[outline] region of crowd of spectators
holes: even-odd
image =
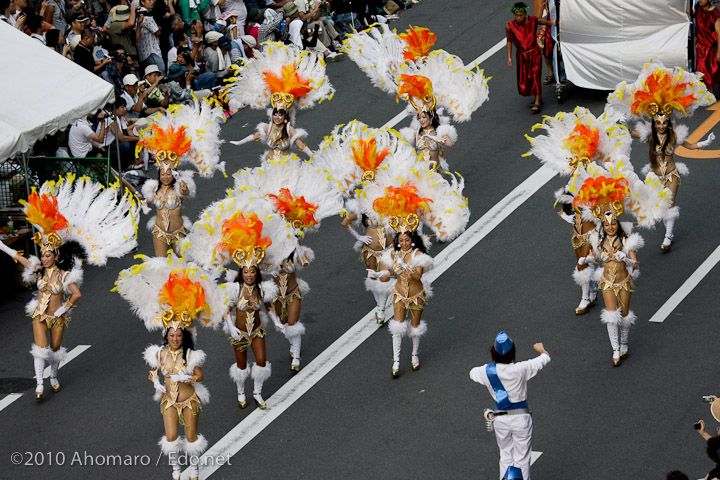
[[[377,22],[388,22],[386,0],[0,0],[0,21],[4,21],[113,85],[116,92],[116,116],[125,120],[117,133],[111,109],[79,121],[71,128],[67,139],[68,151],[73,157],[102,156],[115,152],[116,133],[120,142],[120,155],[124,169],[136,163],[133,144],[138,138],[130,132],[136,120],[166,109],[171,104],[191,102],[194,96],[205,97],[235,74],[237,64],[261,51],[268,40],[281,41],[305,49],[312,49],[330,61],[342,59],[341,44],[346,35]],[[418,0],[407,0],[408,7]]]

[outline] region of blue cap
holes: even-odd
[[[497,353],[501,355],[504,355],[510,351],[514,344],[511,338],[503,331],[497,334],[494,345],[494,348]]]
[[[522,480],[523,478],[521,469],[513,466],[509,466],[506,472],[503,477],[504,480]],[[501,334],[506,335],[503,331]],[[511,346],[513,341],[510,341]]]

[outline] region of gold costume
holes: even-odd
[[[38,294],[38,299],[37,304],[31,316],[33,321],[39,323],[46,323],[48,328],[52,328],[56,326],[67,326],[70,319],[65,315],[57,316],[45,313],[48,307],[52,295],[62,295],[64,290],[63,285],[63,278],[66,278],[66,273],[56,268],[45,269],[43,276],[38,278],[37,282]],[[57,276],[53,279],[55,272],[57,272]]]
[[[260,318],[258,313],[262,306],[260,289],[256,285],[250,286],[243,283],[240,290],[238,301],[236,308],[236,313],[243,312],[245,319],[245,330],[240,329],[241,340],[230,337],[230,341],[236,348],[240,352],[247,351],[255,337],[264,338],[266,333],[261,321],[256,328],[255,325],[256,314]],[[241,317],[241,315],[237,315],[236,322],[236,326]]]
[[[192,375],[194,373],[185,371],[186,363],[183,357],[183,352],[182,348],[174,352],[169,348],[164,348],[159,353],[160,367],[164,375],[166,387],[166,393],[162,394],[160,404],[161,414],[165,415],[170,408],[175,408],[179,418],[180,424],[184,426],[185,422],[182,412],[185,408],[190,408],[193,415],[197,415],[201,409],[201,402],[193,386],[193,393],[188,398],[182,401],[178,401],[180,383],[172,381],[171,375],[182,374]],[[192,355],[192,350],[188,350],[188,355]]]
[[[177,229],[171,232],[169,231],[170,225],[170,217],[171,211],[178,209],[182,207],[182,197],[177,193],[173,187],[164,186],[160,186],[156,194],[153,202],[157,208],[156,224],[153,226],[152,235],[169,246],[171,246],[183,238],[187,235],[187,231],[184,225]]]
[[[395,252],[395,256],[393,264],[393,271],[397,274],[397,279],[393,293],[395,305],[402,304],[406,310],[423,310],[425,305],[425,293],[424,289],[413,295],[409,295],[409,286],[410,276],[415,269],[412,264],[415,253],[418,249],[412,249],[410,257],[410,261],[403,265],[400,263],[405,254],[401,251]]]

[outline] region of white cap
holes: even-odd
[[[209,44],[216,42],[223,36],[223,34],[219,32],[214,31],[210,31],[205,34],[205,42]]]
[[[157,65],[151,64],[145,68],[144,75],[145,77],[152,73],[160,73],[160,71]]]
[[[127,86],[130,86],[138,84],[138,78],[133,74],[127,74],[127,75],[123,77],[123,84]]]
[[[242,42],[248,45],[249,47],[254,48],[257,46],[257,42],[255,38],[253,36],[249,35],[244,35],[240,37]]]

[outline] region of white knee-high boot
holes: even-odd
[[[613,366],[620,366],[620,348],[618,334],[618,327],[623,319],[619,310],[610,310],[604,309],[601,314],[601,321],[607,325],[608,334],[613,351]]]
[[[30,352],[34,359],[34,369],[36,381],[35,398],[38,399],[42,399],[44,391],[44,370],[46,362],[49,361],[53,351],[48,347],[42,348],[35,344],[32,344]]]
[[[628,356],[628,350],[629,332],[630,328],[635,322],[637,317],[631,309],[626,316],[622,317],[622,320],[620,324],[620,357],[624,359]]]
[[[573,278],[577,285],[581,287],[582,293],[581,301],[575,309],[575,315],[581,315],[587,313],[588,309],[594,302],[596,296],[591,293],[591,287],[594,270],[592,266],[588,265],[584,270],[578,270],[577,266],[573,272]]]
[[[664,251],[669,251],[674,238],[673,229],[674,231],[674,225],[676,220],[679,216],[679,208],[675,206],[669,209],[663,220],[664,225],[666,230],[665,236],[661,245],[661,249]]]
[[[235,383],[237,388],[237,392],[238,406],[242,409],[246,408],[247,404],[244,386],[245,382],[250,375],[250,368],[240,369],[235,362],[230,367],[229,371],[230,377]]]
[[[262,388],[264,383],[271,375],[271,363],[267,361],[265,366],[261,367],[256,364],[253,364],[251,373],[254,383],[253,398],[260,409],[266,409],[266,403],[263,399],[262,394]]]
[[[60,363],[65,360],[67,355],[67,351],[65,347],[60,347],[57,351],[51,352],[50,359],[50,365],[51,369],[50,374],[50,383],[52,388],[54,392],[58,392],[60,389],[60,384],[58,380],[58,372]]]
[[[396,378],[399,374],[400,356],[402,339],[407,333],[407,328],[404,322],[399,322],[393,319],[388,322],[388,329],[392,337],[393,353],[392,376]]]
[[[301,358],[300,354],[301,350],[301,338],[305,331],[304,325],[299,321],[293,325],[286,325],[284,334],[290,344],[290,352],[292,359],[291,366],[291,370],[297,372],[300,370],[300,362]]]
[[[186,437],[184,440],[184,451],[187,456],[186,463],[189,467],[189,472],[190,480],[197,480],[199,475],[199,470],[200,456],[206,451],[208,442],[202,434],[198,434],[197,439],[193,442],[188,441]]]
[[[162,436],[158,444],[161,448],[162,453],[168,456],[169,463],[172,467],[172,479],[180,479],[181,473],[181,466],[178,458],[181,452],[183,446],[183,442],[179,437],[173,441],[168,441],[166,436]]]
[[[408,321],[408,334],[411,338],[413,347],[412,351],[411,362],[412,370],[415,371],[419,370],[420,366],[419,355],[419,349],[420,339],[427,331],[427,323],[422,319],[420,323],[417,327],[413,327]]]
[[[372,293],[376,303],[376,309],[375,316],[378,324],[383,324],[385,320],[385,308],[387,299],[394,289],[394,281],[383,282],[378,279],[372,279],[366,278],[365,283],[366,289]]]

